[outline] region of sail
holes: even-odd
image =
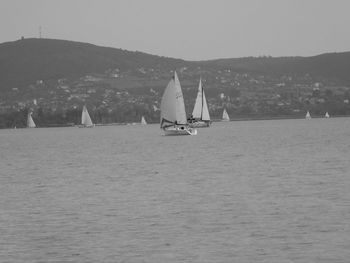
[[[327,111],[325,114],[325,118],[329,118],[330,117]]]
[[[223,111],[222,119],[226,121],[229,121],[230,119],[228,114],[225,108]]]
[[[307,119],[311,119],[311,116],[308,110],[305,117]]]
[[[178,124],[186,124],[187,122],[185,109],[183,96],[180,83],[177,75],[175,71],[174,76],[168,84],[164,92],[162,99],[160,108],[161,110],[161,126],[162,128],[176,122]]]
[[[32,116],[32,112],[29,112],[27,118],[27,127],[30,128],[35,128],[36,126],[33,120],[31,114]]]
[[[209,121],[210,119],[209,111],[208,108],[204,91],[202,83],[201,78],[200,78],[198,90],[194,108],[192,113],[192,117],[196,119],[206,120]]]
[[[203,107],[202,116],[202,120],[210,121],[210,117],[208,108],[206,99],[204,89],[203,92]]]
[[[82,125],[88,126],[92,126],[93,124],[89,114],[85,105],[83,107],[81,121]]]
[[[143,115],[141,119],[141,124],[146,125],[147,123]]]

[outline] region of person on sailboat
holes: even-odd
[[[192,113],[188,120],[191,124],[194,120],[195,120],[193,116],[193,115]]]

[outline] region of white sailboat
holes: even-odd
[[[308,110],[305,117],[305,119],[311,119],[311,116]]]
[[[174,76],[172,78],[169,82],[164,92],[161,102],[160,110],[161,110],[160,124],[160,128],[164,131],[165,135],[197,135],[197,130],[192,128],[188,126],[186,115],[184,102],[183,95],[180,83],[176,72],[174,72]]]
[[[197,128],[204,127],[209,127],[211,123],[209,112],[205,95],[201,79],[200,77],[199,84],[199,85],[196,99],[194,108],[191,116],[188,120],[191,127],[199,127]]]
[[[330,116],[327,111],[325,114],[325,118],[329,118]]]
[[[228,114],[225,108],[223,111],[222,117],[222,121],[230,121],[229,115]]]
[[[32,112],[29,112],[27,116],[27,128],[35,128],[36,126],[35,122],[33,120],[32,116]]]
[[[144,125],[148,124],[147,123],[143,115],[141,119],[141,124]]]
[[[85,105],[83,107],[81,119],[81,125],[80,125],[77,127],[83,128],[87,128],[94,127],[94,124],[93,124],[87,109]]]

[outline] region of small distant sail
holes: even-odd
[[[32,112],[29,112],[27,118],[27,128],[35,128],[36,126],[34,121],[33,120],[32,116]]]
[[[307,119],[311,119],[311,116],[308,110],[305,117]]]
[[[143,115],[141,119],[141,124],[144,125],[148,124],[147,123]]]
[[[325,118],[329,118],[330,116],[327,111],[325,114]]]
[[[229,115],[228,114],[226,110],[226,109],[223,110],[222,121],[230,121]]]
[[[81,120],[81,124],[86,127],[90,127],[94,125],[93,124],[89,114],[85,105],[83,107]]]

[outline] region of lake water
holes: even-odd
[[[0,262],[199,262],[262,262],[271,263],[350,262],[350,117],[329,119],[250,121],[215,123],[208,129],[200,129],[197,136],[166,137],[162,135],[158,125],[136,126],[107,126],[90,129],[63,128],[0,130]]]

